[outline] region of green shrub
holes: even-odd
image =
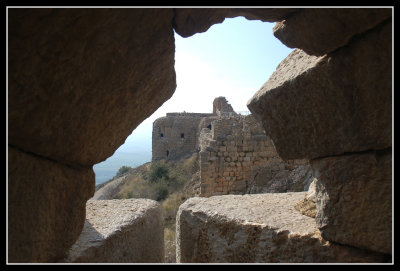
[[[155,188],[155,194],[156,192],[155,199],[157,201],[162,201],[166,199],[168,197],[169,193],[168,188],[165,186],[159,186]]]
[[[122,166],[118,171],[116,175],[118,177],[119,177],[129,172],[129,170],[133,169],[132,168],[127,166]]]
[[[150,182],[156,182],[163,178],[168,181],[169,179],[169,170],[168,166],[164,163],[160,162],[155,162],[151,164],[149,171],[146,175],[148,176],[146,176]]]

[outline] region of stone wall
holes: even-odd
[[[297,47],[278,67],[270,78],[248,103],[248,107],[261,123],[273,141],[277,151],[283,159],[310,159],[313,175],[318,179],[316,187],[316,222],[323,238],[329,241],[391,255],[393,248],[393,201],[392,152],[393,88],[392,84],[393,22],[391,16],[391,9],[351,9],[343,11],[334,9],[304,9],[278,24],[274,30],[277,37],[287,44]],[[310,25],[310,19],[316,20]]]
[[[177,234],[177,262],[182,263],[369,263],[385,263],[388,259],[382,254],[328,241],[321,237],[315,219],[301,214],[294,208],[295,204],[305,196],[306,192],[293,192],[291,193],[268,193],[253,195],[230,195],[207,197],[196,197],[188,199],[179,207],[176,224]]]
[[[213,119],[217,116],[213,114],[193,113],[168,113],[166,117],[159,118],[153,122],[152,141],[152,162],[161,159],[176,159],[193,153],[198,151],[199,143],[199,131],[203,128],[205,128],[210,125],[212,119]]]
[[[164,262],[164,228],[162,210],[161,206],[158,202],[148,199],[99,200],[91,200],[86,202],[86,217],[83,229],[78,239],[68,251],[67,256],[59,262],[74,263],[159,263]]]
[[[230,117],[222,117],[212,122],[212,129],[202,129],[200,136],[200,148],[201,194],[203,196],[221,195],[231,193],[235,194],[272,192],[303,191],[307,190],[312,178],[309,165],[307,160],[295,160],[284,162],[276,152],[272,142],[266,134],[261,126],[252,115],[243,116],[238,115]]]
[[[343,201],[327,201],[329,195],[343,196],[337,188],[349,189],[353,186],[359,189],[353,196],[373,194],[375,184],[392,178],[391,154],[381,155],[392,148],[392,36],[392,8],[145,8],[120,9],[60,8],[8,8],[7,12],[8,24],[8,139],[8,193],[8,262],[51,262],[61,258],[78,237],[84,223],[85,202],[94,193],[94,177],[92,166],[110,157],[139,124],[171,97],[176,87],[174,64],[174,31],[184,37],[206,31],[211,25],[236,16],[276,23],[274,34],[286,45],[303,51],[294,50],[299,59],[292,62],[294,54],[282,63],[263,89],[249,102],[249,108],[262,124],[282,159],[329,159],[321,162],[313,161],[314,173],[325,179],[317,187],[318,208],[317,219],[329,218],[319,222],[322,235],[334,242],[344,242],[343,235],[337,232],[349,233],[358,227],[353,241],[347,238],[350,245],[388,252],[392,252],[392,185],[386,185],[379,193],[379,200],[354,206]],[[342,165],[341,161],[354,159],[352,168],[337,169],[338,177],[344,172],[352,173],[345,178],[331,177],[323,173],[329,164]],[[346,215],[346,207],[359,215],[350,219],[331,219],[330,214],[340,217],[334,210],[340,210]],[[379,230],[382,239],[378,246],[371,245],[370,235]],[[368,185],[363,170],[370,175],[382,170],[386,173],[374,175],[374,182]],[[366,159],[373,170],[367,170],[360,166],[360,159]],[[338,157],[371,151],[368,156]],[[367,211],[372,205],[374,209],[373,215]],[[373,221],[370,227],[362,221]],[[337,155],[337,162],[330,159]]]
[[[92,166],[109,158],[140,123],[171,97],[176,87],[174,64],[174,31],[171,23],[175,12],[168,8],[153,9],[127,8],[11,8],[7,9],[8,27],[8,91],[7,95],[8,193],[8,262],[53,262],[59,260],[78,237],[84,225],[85,203],[94,193],[95,177]]]
[[[216,114],[220,115],[222,113],[231,113],[235,114],[235,112],[232,107],[228,102],[225,97],[220,96],[220,97],[215,98],[213,102],[213,113]]]

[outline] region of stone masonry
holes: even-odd
[[[272,142],[262,127],[251,114],[246,116],[236,113],[225,97],[216,97],[213,102],[213,113],[168,113],[166,117],[157,119],[153,125],[153,155],[152,160],[165,159],[175,159],[196,152],[200,152],[201,196],[232,194],[299,191],[306,191],[312,179],[310,167],[307,160],[292,160],[284,162],[278,155]]]
[[[234,115],[227,117],[222,117],[212,122],[212,129],[202,129],[200,136],[200,164],[202,185],[201,186],[201,195],[205,196],[229,194],[261,193],[270,192],[305,191],[312,180],[311,172],[307,160],[292,160],[284,162],[278,155],[270,138],[266,135],[264,130],[252,115],[243,116],[241,115]]]
[[[177,234],[177,263],[184,263],[365,263],[369,262],[382,263],[386,261],[384,255],[374,252],[366,251],[355,247],[343,245],[328,241],[321,236],[314,218],[303,215],[295,209],[294,205],[306,196],[306,192],[291,192],[289,193],[269,193],[250,195],[232,195],[214,196],[206,198],[202,197],[194,197],[187,200],[179,207],[176,224]]]
[[[199,113],[167,113],[166,117],[159,118],[153,122],[152,143],[152,161],[163,159],[176,159],[181,157],[198,151],[198,145],[199,129],[209,126],[211,124],[211,120],[217,117],[215,114]]]
[[[94,194],[94,180],[93,165],[110,157],[140,123],[154,112],[173,95],[176,87],[174,64],[174,32],[185,38],[205,31],[212,25],[237,16],[265,22],[277,22],[273,31],[275,36],[288,47],[297,49],[281,63],[265,85],[248,104],[249,109],[260,122],[271,139],[280,157],[284,159],[310,159],[314,176],[319,177],[316,189],[316,221],[322,237],[329,242],[392,254],[393,183],[392,149],[393,101],[393,7],[375,8],[118,8],[11,8],[7,9],[8,33],[8,107],[7,242],[7,262],[54,262],[60,260],[79,237],[85,223],[85,203]],[[211,125],[211,120],[202,118],[196,132]],[[216,206],[209,209],[210,214],[227,202],[223,199]],[[261,253],[277,253],[273,248],[266,247]],[[229,229],[233,224],[222,222],[223,229]],[[298,173],[303,170],[300,166],[291,172]],[[259,208],[266,209],[268,205],[259,203]]]
[[[69,249],[66,257],[60,262],[67,263],[160,263],[164,261],[164,241],[163,237],[164,231],[162,209],[159,203],[153,200],[147,199],[131,199],[115,200],[89,200],[86,204],[86,217],[83,229],[78,239],[73,246]]]

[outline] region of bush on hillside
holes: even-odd
[[[145,177],[146,178],[152,183],[157,182],[163,179],[166,181],[169,181],[169,170],[168,166],[164,163],[160,162],[153,162],[151,165],[149,170]]]
[[[116,177],[120,177],[129,172],[132,168],[127,166],[122,166],[118,171],[116,175]]]

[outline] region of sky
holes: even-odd
[[[94,166],[97,184],[100,170],[105,168],[109,171],[115,171],[111,178],[121,166],[126,165],[135,167],[151,160],[151,146],[152,124],[156,118],[165,116],[169,112],[181,112],[212,113],[212,101],[219,96],[224,96],[236,112],[243,111],[248,111],[246,104],[270,77],[278,65],[293,49],[287,47],[274,37],[272,29],[275,23],[262,22],[258,20],[248,20],[242,17],[228,18],[222,23],[213,25],[205,33],[199,33],[184,39],[175,32],[175,66],[177,87],[173,96],[148,118],[140,124],[126,140],[124,145],[117,149],[113,156],[105,161]]]

